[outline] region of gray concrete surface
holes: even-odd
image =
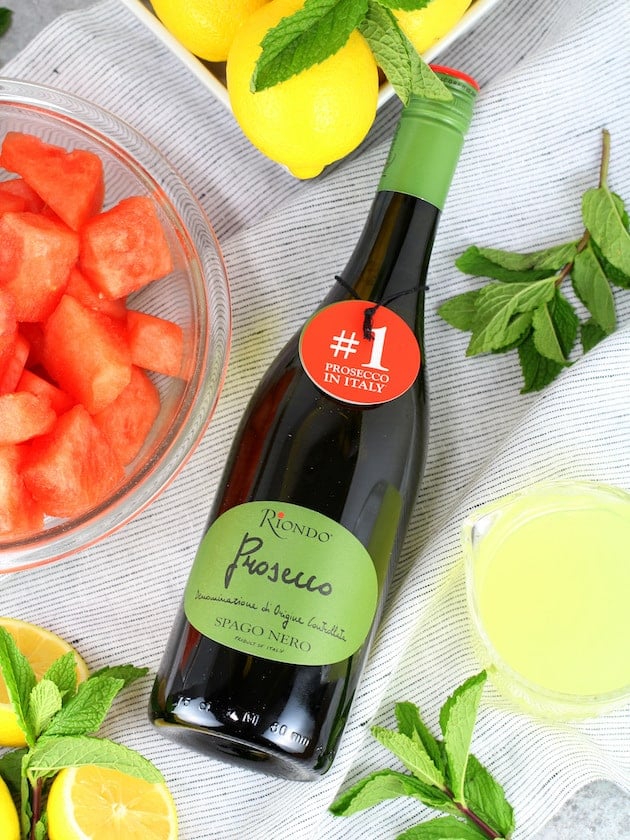
[[[614,784],[598,781],[587,786],[564,805],[559,814],[530,840],[630,840],[630,798]],[[0,75],[3,65],[28,43],[36,34],[62,12],[86,7],[88,0],[0,0],[0,5],[14,9],[13,23],[10,29],[0,40]]]

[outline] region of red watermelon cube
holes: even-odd
[[[0,215],[9,212],[20,212],[26,210],[26,201],[22,197],[8,193],[4,193],[0,190]]]
[[[172,271],[171,253],[154,203],[148,196],[136,196],[125,199],[109,210],[99,214],[88,221],[81,232],[79,267],[95,288],[110,299],[122,298]]]
[[[86,307],[70,295],[65,294],[44,326],[43,364],[49,376],[77,402],[82,403],[90,414],[99,412],[116,399],[131,379],[131,359],[122,329],[111,319],[101,313]]]
[[[125,319],[127,311],[125,298],[113,300],[105,297],[102,292],[98,292],[77,267],[72,267],[66,288],[66,293],[71,295],[87,307],[104,313],[110,317],[121,321]]]
[[[40,530],[43,526],[43,513],[41,508],[34,500],[26,488],[19,470],[21,462],[21,454],[18,446],[0,446],[0,533],[14,535],[20,535],[27,532]]]
[[[27,183],[55,213],[73,230],[79,230],[88,219],[100,210],[104,195],[104,179],[102,162],[97,155],[87,150],[80,149],[69,151],[61,147],[44,142],[35,136],[19,132],[7,132],[0,153],[0,164],[10,171],[21,175]]]
[[[23,179],[18,177],[7,181],[0,182],[0,196],[11,196],[19,198],[23,205],[21,209],[31,212],[38,213],[43,210],[45,203],[41,198]]]
[[[24,369],[16,387],[16,392],[24,391],[33,394],[43,400],[47,401],[57,416],[64,413],[74,405],[73,401],[66,393],[50,382],[32,371],[28,369]]]
[[[29,354],[29,343],[25,337],[19,332],[13,345],[12,353],[5,364],[0,376],[0,395],[14,392],[25,367]]]
[[[50,430],[57,416],[48,401],[31,393],[16,391],[16,392],[0,395],[0,445],[21,443],[39,435],[44,434]]]
[[[76,261],[79,250],[78,236],[74,231],[39,214],[21,212],[3,214],[0,218],[0,285],[13,294],[16,306],[16,316],[19,321],[35,322],[44,320],[55,306],[64,290],[71,267]]]
[[[178,324],[149,314],[133,310],[127,310],[127,337],[133,363],[148,370],[173,376],[181,376],[183,360],[183,331]]]
[[[33,440],[24,455],[22,474],[27,489],[46,513],[51,516],[62,517],[76,516],[102,502],[124,478],[124,470],[112,447],[83,406],[77,405],[58,418],[49,433]]]
[[[17,336],[18,327],[14,300],[11,294],[0,288],[0,381],[5,368],[14,353],[14,348]]]
[[[93,416],[94,421],[110,442],[118,457],[124,465],[129,464],[137,455],[146,439],[160,410],[160,399],[158,391],[145,373],[137,367],[133,367],[130,382],[115,401],[102,411]]]

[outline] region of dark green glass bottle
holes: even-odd
[[[448,103],[415,98],[404,108],[369,217],[348,264],[317,312],[282,350],[253,394],[236,436],[152,694],[149,714],[164,735],[209,755],[275,775],[308,781],[329,769],[337,749],[417,495],[427,449],[427,405],[422,342],[425,280],[436,228],[472,114],[476,85],[467,76],[445,68],[436,68],[453,96]]]

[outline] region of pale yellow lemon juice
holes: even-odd
[[[562,718],[581,717],[596,714],[630,699],[630,495],[602,485],[575,483],[540,484],[475,512],[463,526],[469,601],[479,640],[480,655],[497,687],[532,712]]]

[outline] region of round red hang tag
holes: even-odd
[[[416,336],[403,319],[385,306],[377,306],[369,301],[353,300],[329,305],[312,316],[303,329],[300,341],[300,358],[305,371],[317,387],[330,396],[350,404],[367,406],[391,401],[406,392],[417,378],[421,361],[420,349]],[[365,311],[371,307],[376,307],[371,323],[371,338],[364,336]]]

